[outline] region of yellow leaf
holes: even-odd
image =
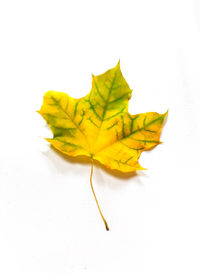
[[[155,112],[134,115],[128,114],[128,102],[131,97],[132,91],[123,76],[120,69],[119,62],[114,68],[109,70],[103,74],[98,76],[92,76],[92,88],[89,94],[82,98],[78,99],[74,99],[65,93],[52,91],[47,92],[44,96],[43,104],[39,112],[47,122],[53,133],[53,139],[47,139],[56,149],[69,156],[85,156],[91,158],[93,165],[93,160],[96,160],[110,169],[115,169],[124,172],[131,172],[144,169],[139,164],[138,160],[142,152],[152,148],[160,143],[160,137],[161,129],[167,113],[163,114],[159,114]]]
[[[47,122],[54,135],[53,139],[47,139],[56,149],[70,156],[75,156],[82,155],[90,157],[100,162],[110,169],[116,169],[125,172],[130,172],[143,169],[138,162],[139,157],[142,151],[149,149],[159,144],[160,134],[163,122],[167,114],[149,113],[134,115],[128,114],[128,100],[130,99],[132,91],[123,77],[118,63],[116,67],[99,76],[93,76],[92,89],[88,95],[80,99],[76,99],[72,98],[65,93],[52,91],[47,92],[44,96],[43,104],[39,112]]]

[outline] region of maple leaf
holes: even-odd
[[[96,160],[110,169],[115,169],[124,172],[132,172],[138,170],[143,170],[138,161],[140,156],[143,151],[153,148],[160,143],[160,135],[163,123],[168,113],[162,114],[152,112],[133,115],[128,113],[128,102],[131,97],[132,91],[123,76],[120,69],[119,62],[114,68],[98,76],[92,76],[92,88],[89,94],[82,98],[78,99],[73,98],[62,92],[49,91],[44,96],[43,104],[39,112],[46,121],[53,133],[53,139],[45,139],[54,146],[59,151],[70,156],[85,156],[91,158],[91,172],[90,181],[92,190],[101,215],[108,231],[108,226],[99,206],[92,184],[93,165],[93,161]]]

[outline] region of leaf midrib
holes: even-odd
[[[110,97],[112,92],[113,86],[116,79],[117,69],[115,72],[111,86],[109,90],[108,96],[105,102],[104,111],[103,111],[101,123],[99,127],[97,138],[96,143],[98,143],[98,141],[102,127],[104,120],[105,114],[107,110],[109,102]],[[95,149],[97,145],[95,145],[94,147],[94,151]]]

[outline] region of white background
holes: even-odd
[[[200,105],[200,1],[194,0],[108,1],[58,1],[19,1],[0,0],[0,7],[0,252],[0,272],[7,273],[130,273],[200,272],[200,177],[199,173]],[[63,91],[76,98],[87,95],[91,87],[91,74],[98,75],[115,66],[120,58],[122,72],[133,91],[129,109],[132,114],[151,111],[163,113],[169,108],[169,115],[161,137],[163,144],[148,152],[143,153],[140,159],[141,165],[149,169],[129,178],[115,177],[95,165],[93,182],[101,207],[110,227],[110,231],[106,232],[95,203],[89,184],[90,165],[71,162],[50,148],[44,137],[52,137],[43,119],[35,111],[40,109],[44,93],[49,90]]]

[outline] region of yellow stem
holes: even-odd
[[[107,223],[103,215],[98,202],[97,199],[96,195],[94,191],[94,189],[92,183],[93,169],[93,159],[91,159],[91,169],[90,182],[91,188],[96,202],[98,209],[103,220],[107,231],[109,230],[108,224]]]

